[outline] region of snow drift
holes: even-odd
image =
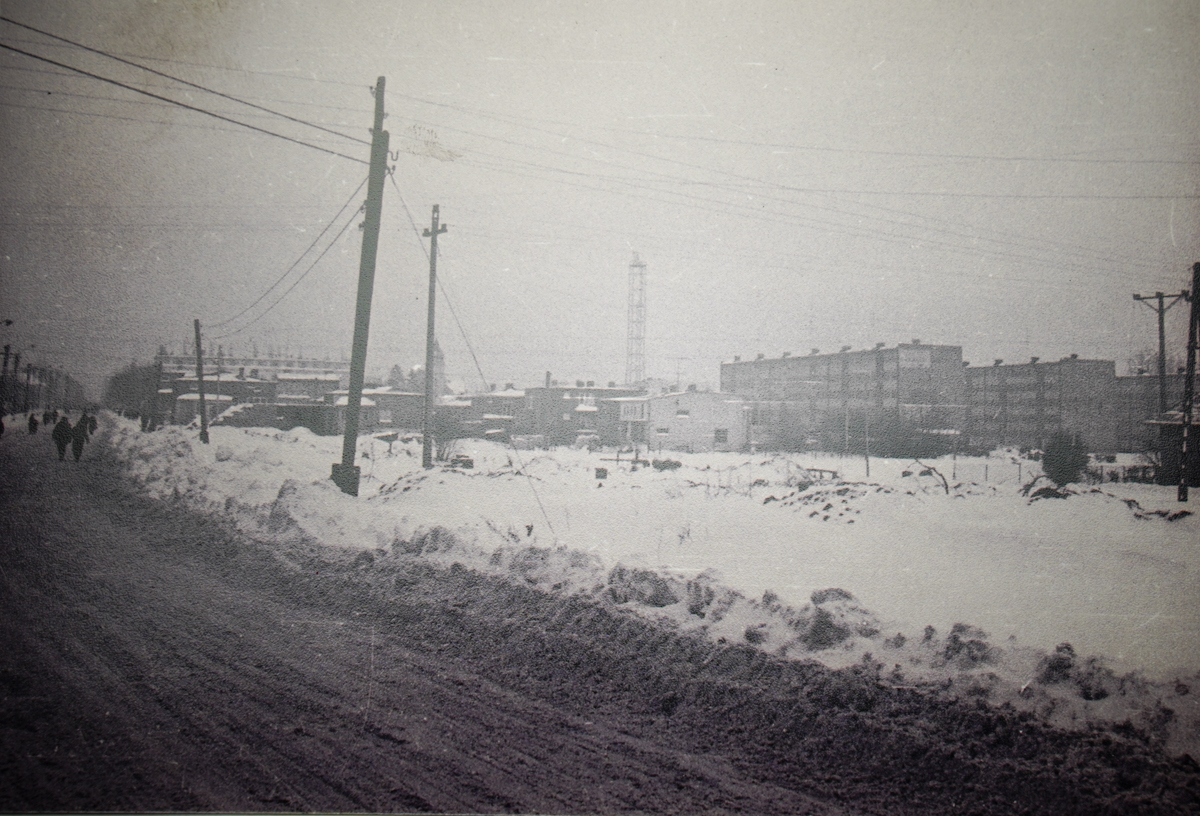
[[[142,434],[134,423],[114,419],[113,447],[132,479],[151,496],[223,516],[247,535],[279,550],[300,546],[419,559],[448,568],[456,564],[555,594],[592,597],[675,630],[785,658],[868,672],[884,685],[1013,705],[1069,728],[1128,722],[1179,753],[1200,748],[1200,607],[1195,596],[1200,530],[1195,515],[1180,513],[1170,489],[1141,485],[1077,486],[1068,498],[1030,501],[1019,488],[1037,473],[1037,465],[1011,455],[927,462],[872,459],[867,479],[865,461],[813,455],[681,454],[678,469],[650,468],[587,450],[517,451],[484,441],[460,443],[474,467],[421,469],[419,445],[362,438],[358,446],[363,478],[359,499],[342,495],[327,477],[341,441],[305,431],[215,427],[208,447],[179,427]],[[821,478],[814,468],[839,471],[840,479]]]

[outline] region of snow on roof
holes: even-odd
[[[337,398],[335,405],[339,407],[348,407],[348,395]],[[375,407],[376,403],[372,400],[365,397],[362,397],[360,405],[364,407]]]
[[[396,390],[390,387],[370,388],[363,388],[363,394],[370,394],[374,396],[394,396],[417,397],[423,397],[423,393],[417,392]]]
[[[591,404],[581,403],[573,409],[577,412],[594,412],[598,411],[598,406]]]
[[[336,374],[311,372],[313,373],[301,372],[281,372],[277,374],[277,380],[304,381],[339,381],[340,377]]]
[[[211,400],[222,401],[232,401],[233,397],[229,395],[219,394],[205,394],[205,401]],[[177,401],[199,401],[199,394],[194,392],[190,392],[182,394],[177,397]]]

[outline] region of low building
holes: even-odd
[[[570,445],[581,437],[594,436],[601,445],[611,446],[621,444],[624,438],[624,429],[621,424],[619,403],[613,401],[619,397],[641,396],[644,392],[636,388],[617,388],[614,383],[598,387],[592,382],[577,381],[574,386],[551,384],[546,386],[525,389],[525,409],[516,425],[517,433],[542,435],[548,445]]]
[[[363,389],[363,396],[370,399],[376,406],[377,423],[380,429],[420,430],[423,426],[425,397],[423,393],[416,393],[391,387]]]
[[[749,448],[751,407],[748,401],[731,394],[690,390],[645,398],[646,414],[644,437],[651,451],[707,452],[743,450]]]
[[[172,413],[172,421],[177,424],[187,424],[200,417],[200,396],[198,392],[191,392],[178,395],[174,400],[174,405]],[[214,394],[210,395],[205,394],[204,404],[206,421],[210,423],[223,412],[235,404],[234,399],[228,395]]]

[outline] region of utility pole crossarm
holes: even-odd
[[[1133,299],[1138,302],[1157,301],[1157,306],[1146,305],[1155,310],[1157,314],[1158,332],[1158,357],[1159,411],[1160,415],[1165,413],[1167,409],[1166,386],[1165,333],[1165,313],[1180,300],[1189,298],[1186,290],[1176,295],[1165,295],[1161,290],[1152,295],[1145,295],[1133,294]],[[1170,298],[1170,303],[1165,303],[1166,298]]]

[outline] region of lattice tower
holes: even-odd
[[[646,266],[634,252],[629,271],[627,355],[625,381],[627,385],[637,385],[645,380],[646,293]]]

